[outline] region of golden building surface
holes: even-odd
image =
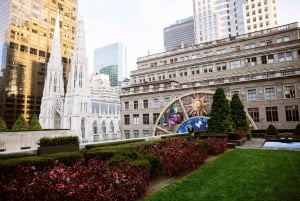
[[[41,101],[46,73],[47,64],[50,54],[57,12],[59,12],[60,26],[60,33],[62,52],[62,59],[64,70],[64,75],[63,75],[65,86],[67,82],[68,71],[75,41],[76,23],[78,4],[77,0],[0,0],[0,11],[1,15],[0,20],[0,65],[1,69],[0,76],[0,87],[1,91],[0,98],[0,115],[6,122],[9,128],[21,113],[28,121],[33,113],[39,115]]]
[[[297,23],[285,25],[220,40],[204,43],[189,47],[139,58],[137,61],[138,69],[131,72],[131,82],[124,83],[121,92],[121,113],[122,117],[121,130],[124,138],[143,137],[149,135],[167,134],[177,130],[164,124],[162,113],[173,112],[175,107],[188,109],[180,113],[183,117],[202,115],[201,111],[191,110],[183,104],[191,104],[192,100],[207,106],[203,109],[208,115],[212,101],[212,93],[219,86],[224,88],[226,95],[230,98],[234,93],[238,93],[245,109],[252,118],[258,129],[265,129],[271,124],[280,129],[294,129],[299,122],[300,90],[300,30]],[[190,100],[186,99],[185,94],[190,95]]]

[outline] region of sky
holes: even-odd
[[[127,46],[127,52],[128,68],[130,71],[136,69],[136,64],[137,58],[164,51],[163,38],[163,28],[167,27],[176,22],[177,20],[189,17],[193,15],[193,0],[79,0],[79,15],[84,16],[87,55],[89,64],[90,73],[92,73],[93,65],[93,55],[95,49],[117,42],[119,42]],[[300,22],[300,0],[277,0],[279,23],[281,25],[296,22]]]

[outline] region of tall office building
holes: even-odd
[[[233,37],[247,33],[273,27],[278,25],[277,16],[277,0],[193,0],[194,12],[195,30],[196,40],[196,44],[220,39]]]
[[[120,43],[114,43],[109,45],[108,45],[94,50],[94,72],[97,73],[101,73],[109,75],[110,83],[111,81],[111,86],[119,86],[121,81],[128,77],[127,62],[127,47],[124,45]],[[117,70],[115,69],[117,66]]]
[[[71,57],[73,52],[76,26],[76,21],[78,4],[77,0],[9,0],[0,0],[0,62],[1,72],[0,74],[2,82],[0,97],[0,114],[5,120],[9,128],[21,113],[28,121],[32,114],[39,114],[40,110],[41,98],[43,94],[44,83],[46,74],[47,63],[50,57],[50,54],[54,32],[55,22],[58,11],[60,16],[60,41],[62,49],[63,79],[66,87],[69,66]]]
[[[191,46],[195,44],[194,24],[194,20],[193,17],[188,17],[188,18],[177,20],[176,23],[164,28],[164,46],[166,51],[168,51],[176,49],[183,47]]]

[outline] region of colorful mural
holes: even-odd
[[[193,117],[183,122],[179,127],[176,132],[177,133],[188,133],[187,128],[190,124],[194,129],[194,132],[203,132],[207,130],[207,125],[208,127],[207,121],[208,123],[208,118],[206,117]]]

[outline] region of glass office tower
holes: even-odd
[[[1,69],[0,76],[0,115],[6,122],[9,128],[21,113],[28,121],[33,114],[39,114],[44,85],[47,64],[50,54],[55,23],[57,12],[59,12],[60,24],[60,33],[62,52],[62,60],[64,68],[64,81],[66,85],[71,56],[73,52],[76,29],[76,22],[78,6],[78,0],[0,0],[0,65]]]

